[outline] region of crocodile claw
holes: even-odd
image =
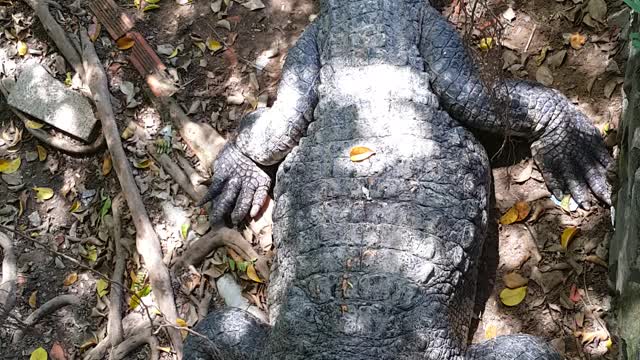
[[[559,125],[546,132],[536,141],[531,146],[533,157],[539,168],[549,189],[559,199],[568,193],[582,208],[589,209],[593,199],[591,193],[606,204],[611,206],[611,187],[607,180],[607,168],[612,161],[602,137],[597,128],[590,124],[587,117],[577,111],[570,111],[571,119],[560,119],[555,123]]]
[[[230,214],[232,222],[237,225],[248,215],[252,217],[256,216],[267,198],[271,180],[267,174],[250,159],[239,151],[234,144],[228,143],[223,149],[216,159],[213,169],[214,176],[212,183],[203,199],[199,201],[198,207],[208,202],[212,202],[210,217],[210,222],[215,223],[222,221],[225,215]]]

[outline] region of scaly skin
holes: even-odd
[[[448,91],[459,84],[446,76],[438,78],[430,69],[440,66],[434,53],[451,54],[427,25],[441,20],[427,3],[417,0],[323,0],[320,15],[291,50],[284,66],[280,94],[273,108],[255,114],[242,124],[238,138],[224,149],[214,166],[214,183],[206,199],[211,201],[214,221],[229,212],[236,223],[259,207],[268,179],[257,164],[266,165],[281,161],[276,178],[273,238],[276,250],[268,293],[269,325],[238,309],[221,309],[197,325],[195,330],[208,336],[212,341],[190,336],[185,345],[185,359],[555,359],[561,357],[540,340],[526,335],[505,336],[468,348],[467,342],[475,295],[478,263],[487,228],[490,167],[484,149],[462,124],[472,127],[493,127],[497,131],[518,131],[536,142],[536,155],[545,167],[545,175],[566,183],[592,184],[580,176],[569,178],[544,156],[557,156],[555,138],[567,136],[566,129],[576,129],[590,136],[578,113],[556,92],[525,82],[512,82],[509,98],[520,114],[513,127],[498,123],[495,117],[476,115],[486,109],[471,103],[473,91],[454,96]],[[355,146],[367,146],[377,153],[363,162],[350,162],[349,151]],[[470,63],[458,40],[448,40],[470,73],[461,80],[475,81]],[[582,153],[564,153],[562,159],[582,159]],[[582,174],[600,173],[586,165]],[[543,104],[553,104],[551,117]],[[470,114],[455,109],[467,106]],[[458,36],[453,32],[443,32],[444,36]],[[487,91],[477,84],[474,91]],[[559,117],[568,124],[556,124]]]

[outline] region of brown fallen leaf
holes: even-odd
[[[506,287],[513,289],[524,286],[528,283],[528,279],[524,277],[516,272],[512,272],[505,274],[503,277],[503,281]]]
[[[576,235],[578,231],[578,228],[574,226],[570,226],[566,228],[562,231],[561,238],[561,247],[565,250],[567,249],[569,245],[572,240]]]
[[[66,356],[64,350],[64,349],[58,342],[54,342],[50,351],[49,350],[49,355],[51,358],[51,360],[66,360]]]
[[[585,257],[585,261],[587,261],[601,266],[605,268],[608,268],[608,264],[602,259],[596,255],[589,255]]]
[[[69,286],[73,284],[77,281],[78,277],[78,274],[75,272],[73,272],[66,277],[63,282],[64,286]]]
[[[135,42],[132,38],[125,36],[117,40],[116,43],[118,49],[122,50],[126,50],[131,48],[134,46]]]
[[[375,155],[375,151],[367,147],[361,146],[357,146],[350,149],[350,160],[353,162],[360,162],[365,160],[369,158],[374,155]]]
[[[37,307],[37,292],[38,292],[37,290],[32,292],[28,300],[28,303],[31,308],[34,309]]]
[[[607,340],[609,337],[609,333],[605,330],[603,329],[591,332],[582,332],[581,335],[581,343],[584,345],[588,344],[596,340],[597,339],[601,341]]]
[[[584,35],[582,35],[579,33],[572,33],[569,38],[569,42],[572,48],[577,50],[583,47],[587,39]]]
[[[528,215],[530,210],[528,203],[523,201],[518,201],[514,206],[514,207],[517,211],[518,214],[517,221],[521,221],[525,219]]]

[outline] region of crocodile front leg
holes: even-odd
[[[550,190],[559,198],[564,194],[571,194],[575,200],[585,208],[589,206],[590,200],[589,188],[603,201],[610,205],[610,187],[606,180],[606,168],[612,160],[598,131],[580,111],[564,96],[557,91],[533,82],[513,80],[499,81],[492,93],[478,76],[478,71],[454,27],[433,8],[425,3],[421,18],[421,35],[419,49],[432,80],[433,91],[438,95],[443,107],[456,119],[469,127],[493,132],[523,136],[532,142],[531,148],[534,159],[539,167]]]
[[[270,184],[270,180],[266,173],[257,165],[272,165],[281,161],[298,144],[312,119],[312,114],[318,100],[316,85],[320,68],[320,61],[317,43],[317,25],[311,24],[288,53],[282,72],[282,76],[278,89],[278,98],[272,108],[259,110],[245,117],[241,123],[237,137],[226,146],[215,161],[213,171],[214,175],[212,184],[204,198],[200,201],[199,206],[212,200],[211,222],[219,222],[224,215],[230,213],[232,221],[236,224],[243,220],[248,214],[252,217],[256,216],[265,201]]]
[[[247,360],[265,358],[263,353],[268,335],[269,327],[254,316],[243,310],[230,307],[211,314],[197,324],[193,330],[206,338],[194,335],[187,336],[184,348],[184,360]]]
[[[470,347],[467,352],[466,359],[471,360],[560,360],[561,356],[548,345],[544,343],[538,338],[527,335],[508,335],[498,337]]]

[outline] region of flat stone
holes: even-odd
[[[19,110],[32,116],[70,135],[86,142],[90,141],[97,121],[92,108],[87,98],[68,88],[49,74],[44,67],[38,64],[34,64],[25,68],[20,75],[8,98],[8,103]]]

